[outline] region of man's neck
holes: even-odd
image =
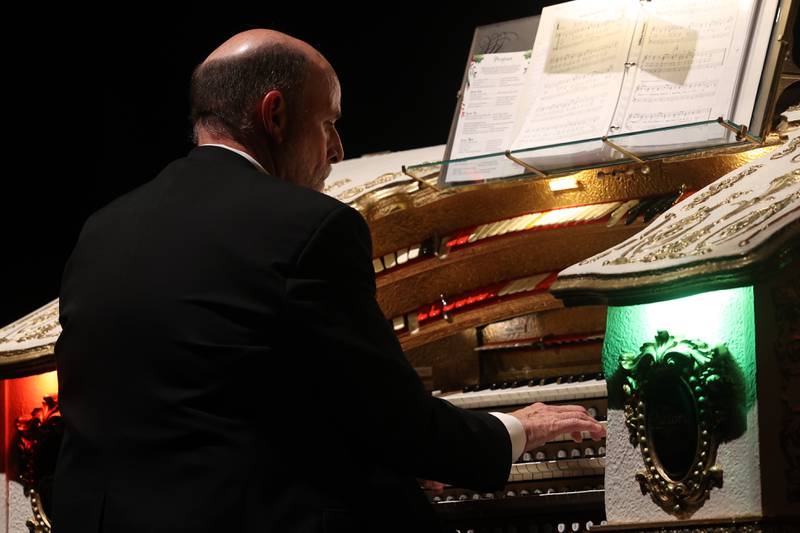
[[[238,142],[227,137],[219,136],[200,130],[197,135],[197,145],[211,144],[224,145],[249,154],[249,155],[253,156],[249,149]]]
[[[228,137],[216,135],[207,131],[201,130],[197,132],[197,145],[203,145],[210,144],[223,145],[247,154],[260,164],[267,173],[275,173],[269,160],[266,160],[253,150],[245,146],[239,142]]]

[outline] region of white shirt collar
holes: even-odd
[[[231,147],[223,144],[217,144],[210,143],[206,144],[198,145],[199,146],[210,146],[223,148],[238,154],[246,159],[254,166],[260,171],[268,175],[268,173],[261,164],[257,161],[249,154],[245,152]]]

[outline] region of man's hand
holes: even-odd
[[[527,443],[524,451],[530,451],[543,445],[547,442],[562,434],[570,434],[577,443],[582,440],[581,431],[589,432],[593,440],[598,440],[606,435],[605,428],[589,415],[583,406],[571,405],[547,405],[537,402],[519,410],[509,413],[520,421],[524,427],[527,438]]]

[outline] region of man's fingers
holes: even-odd
[[[586,407],[579,405],[551,405],[547,408],[558,413],[569,412],[578,412],[587,413]]]
[[[596,431],[590,431],[591,436],[594,441],[598,441],[604,437],[606,436],[606,426],[602,424],[600,430]]]
[[[556,435],[568,433],[568,434],[579,433],[583,431],[589,432],[593,437],[597,435],[600,437],[605,436],[605,428],[596,421],[587,416],[589,418],[582,418],[577,416],[566,418],[562,418],[558,419],[553,422],[553,430]]]

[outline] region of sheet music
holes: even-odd
[[[720,116],[730,117],[737,85],[737,74],[741,67],[751,19],[754,0],[653,0],[643,4],[644,24],[637,42],[638,53],[635,57],[635,68],[630,70],[633,80],[622,124],[612,125],[612,133],[623,133],[716,119]]]
[[[450,158],[454,159],[506,150],[510,144],[521,94],[524,86],[525,74],[530,58],[530,51],[476,55],[472,59],[468,68],[468,74],[457,127],[453,149]]]
[[[546,7],[543,12],[529,70],[528,93],[524,105],[528,110],[512,145],[515,149],[532,147],[595,137],[605,135],[612,117],[618,96],[639,7],[637,0],[615,0],[600,2],[592,0],[578,0],[569,3]]]
[[[363,156],[358,158],[348,159],[333,165],[331,173],[326,182],[324,193],[346,203],[353,202],[365,194],[382,188],[414,181],[400,171],[403,165],[409,166],[433,162],[439,162],[444,158],[445,145]]]
[[[530,61],[531,51],[475,55],[470,62],[453,148],[449,158],[456,159],[505,151],[511,143],[525,81],[525,74]],[[494,157],[449,164],[446,168],[447,182],[481,181],[520,173],[519,166],[504,157]]]
[[[520,81],[518,68],[512,72],[513,98],[500,99],[501,86],[475,84],[465,96],[465,106],[456,124],[452,159],[502,152],[506,147],[514,151],[514,156],[542,172],[557,172],[625,157],[602,142],[600,137],[702,123],[693,127],[661,130],[646,134],[614,137],[614,142],[643,157],[733,142],[733,135],[713,121],[718,117],[733,118],[751,114],[778,0],[575,0],[543,9],[525,77]],[[509,162],[502,155],[448,164],[446,181],[472,181],[515,176],[524,173],[523,167]],[[497,82],[493,75],[478,70],[470,79]]]

